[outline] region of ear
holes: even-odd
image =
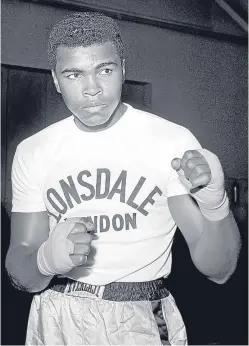
[[[126,82],[125,81],[125,59],[123,59],[122,62],[122,83]]]
[[[62,93],[61,92],[59,85],[58,80],[56,76],[56,74],[54,70],[52,70],[52,75],[55,86],[58,93]]]

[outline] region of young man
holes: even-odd
[[[208,150],[202,149],[195,137],[185,128],[121,102],[121,92],[125,74],[124,48],[117,25],[112,19],[98,13],[82,13],[68,17],[54,27],[49,38],[49,57],[55,86],[73,115],[50,126],[19,144],[14,158],[12,171],[13,197],[11,240],[6,260],[6,266],[13,283],[19,288],[35,293],[31,308],[28,326],[26,344],[30,345],[85,344],[117,344],[121,345],[144,344],[187,344],[187,336],[183,321],[172,296],[167,289],[167,279],[171,269],[171,246],[177,225],[187,242],[194,265],[211,280],[223,284],[235,270],[240,244],[239,232],[229,209],[229,204],[224,187],[224,175],[218,158]]]

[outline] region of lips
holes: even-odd
[[[100,107],[104,107],[105,105],[106,104],[96,103],[90,103],[88,104],[83,107],[84,109],[88,109]]]
[[[90,116],[91,116],[91,115],[96,113],[97,114],[101,113],[105,106],[106,108],[106,105],[104,104],[95,103],[93,104],[92,104],[85,106],[82,108],[83,112],[84,112]]]

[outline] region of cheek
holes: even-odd
[[[120,94],[122,90],[122,78],[118,77],[113,77],[115,78],[110,79],[102,84],[102,86],[104,94],[115,97],[119,95],[121,95]]]
[[[63,84],[63,82],[60,86],[61,93],[64,100],[73,101],[75,100],[76,102],[81,96],[81,88],[75,84]]]

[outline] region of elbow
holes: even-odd
[[[5,261],[5,269],[8,275],[10,282],[14,288],[20,291],[30,292],[29,291],[29,289],[23,285],[21,281],[18,276],[18,273],[16,272],[12,254],[13,253],[9,251],[6,256]]]
[[[224,284],[229,280],[230,276],[227,276],[225,277],[221,279],[222,278],[216,278],[208,277],[209,280],[215,283],[220,285]]]
[[[20,282],[22,281],[15,277],[14,278],[14,274],[10,271],[7,270],[7,274],[8,274],[11,285],[16,289],[23,292],[33,293],[37,293],[41,291],[41,289],[31,287],[26,283]]]
[[[18,290],[27,292],[32,293],[37,293],[43,291],[48,285],[52,278],[52,276],[48,277],[43,276],[39,271],[37,267],[37,255],[36,251],[31,252],[27,252],[26,248],[21,247],[10,250],[6,256],[5,265],[6,269],[12,285]]]
[[[224,272],[221,274],[214,276],[208,276],[208,279],[213,282],[220,285],[225,284],[233,275],[236,269],[237,265],[237,260],[236,263],[231,267],[229,271],[227,271],[224,275]]]
[[[11,277],[11,256],[9,254],[9,252],[8,252],[5,259],[5,270],[6,270],[9,277]]]
[[[14,288],[20,291],[30,292],[29,291],[29,290],[20,283],[19,280],[15,279],[13,275],[13,273],[6,268],[7,273],[11,284]]]
[[[211,266],[209,261],[208,265],[207,262],[201,262],[201,266],[200,263],[195,263],[196,268],[205,276],[211,281],[217,284],[221,285],[226,283],[233,275],[236,269],[237,265],[237,257],[236,259],[227,261],[222,262],[224,263],[219,263],[219,261],[217,261],[214,266],[213,262]]]

